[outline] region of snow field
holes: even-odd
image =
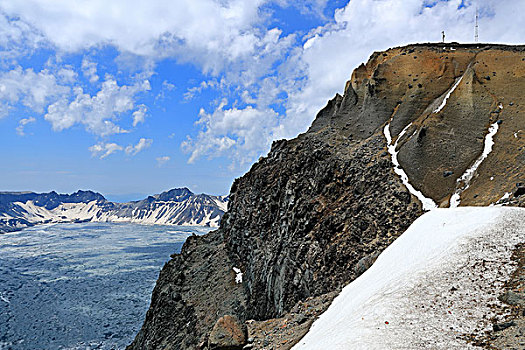
[[[464,335],[479,334],[492,327],[491,317],[498,317],[495,310],[502,305],[497,298],[514,267],[510,259],[513,249],[517,243],[525,241],[525,229],[521,224],[525,218],[525,209],[502,207],[463,207],[451,209],[436,209],[425,214],[418,219],[392,244],[380,255],[374,265],[361,276],[345,287],[326,312],[314,323],[309,332],[293,349],[444,349],[464,349],[475,348],[465,342]]]

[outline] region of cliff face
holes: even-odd
[[[72,194],[58,194],[54,192],[40,194],[31,192],[0,192],[0,233],[14,231],[38,224],[64,222],[133,222],[147,224],[180,225],[195,225],[217,227],[220,219],[226,210],[228,197],[224,196],[212,196],[204,194],[195,194],[186,188],[171,190],[139,201],[124,203],[114,203],[106,200],[101,194],[90,191],[78,191]]]
[[[518,47],[446,44],[437,46],[419,45],[392,49],[382,53],[374,53],[367,64],[356,69],[347,85],[341,107],[336,115],[326,120],[313,122],[312,130],[316,130],[329,123],[346,135],[358,139],[365,139],[388,124],[394,140],[406,127],[406,135],[398,142],[399,161],[413,185],[441,206],[448,206],[452,194],[459,191],[463,205],[484,205],[498,201],[503,193],[512,191],[522,175],[519,165],[523,163],[523,153],[518,150],[524,146],[523,137],[525,122],[523,118],[525,99],[523,93],[525,70],[525,53],[523,47]],[[463,190],[465,183],[457,181],[475,162],[484,149],[484,140],[490,126],[499,121],[494,145],[490,158],[483,162],[467,189]],[[444,172],[452,175],[443,176]]]
[[[523,156],[525,121],[524,111],[525,63],[524,47],[457,45],[428,45],[408,46],[373,54],[368,63],[355,70],[343,96],[337,95],[320,111],[308,132],[292,140],[275,142],[268,156],[256,163],[246,175],[235,181],[231,189],[229,209],[221,221],[220,229],[205,238],[193,239],[186,243],[182,253],[169,262],[160,275],[144,325],[130,349],[169,349],[192,348],[198,343],[204,349],[206,337],[216,320],[224,314],[234,314],[242,320],[250,319],[263,320],[284,315],[300,301],[338,290],[368,268],[375,258],[423,212],[421,201],[430,205],[490,205],[514,190],[516,182],[524,178]],[[174,297],[165,290],[176,293],[179,303],[186,305],[183,312],[173,309]],[[240,268],[243,273],[242,285],[236,283],[233,267]],[[220,262],[205,260],[204,256],[220,257]]]
[[[421,213],[420,207],[392,172],[388,154],[381,151],[384,147],[384,139],[377,135],[359,143],[349,142],[342,139],[327,139],[327,135],[304,135],[296,140],[275,144],[268,157],[256,164],[247,175],[236,181],[232,187],[232,204],[221,228],[230,254],[244,270],[248,318],[262,319],[280,316],[300,300],[335,290],[359,275],[367,261],[372,261],[377,253],[383,249]]]

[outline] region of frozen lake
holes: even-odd
[[[85,223],[81,224],[61,224],[35,227],[14,233],[0,235],[0,350],[13,349],[123,349],[131,342],[141,326],[148,308],[151,294],[160,270],[171,254],[180,252],[183,243],[190,234],[205,234],[209,228],[173,226],[151,226],[132,224]]]

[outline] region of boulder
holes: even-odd
[[[223,350],[241,350],[246,343],[247,335],[247,326],[241,323],[236,316],[225,315],[218,320],[214,326],[208,338],[208,344],[210,349]]]

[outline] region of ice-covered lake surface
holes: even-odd
[[[209,228],[178,226],[150,226],[134,224],[84,223],[80,224],[61,224],[34,227],[15,233],[0,235],[0,350],[13,349],[124,349],[131,341],[141,326],[150,302],[151,294],[160,270],[172,253],[179,252],[188,235],[207,233]]]

